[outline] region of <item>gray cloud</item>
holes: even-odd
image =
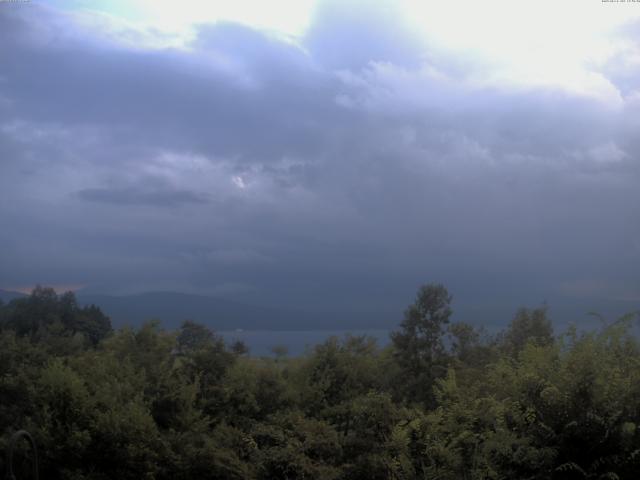
[[[446,281],[461,302],[507,301],[529,303],[564,295],[632,298],[640,289],[635,267],[640,257],[640,218],[638,121],[640,106],[634,66],[625,64],[624,52],[597,71],[622,91],[622,103],[616,104],[558,87],[533,87],[472,81],[487,66],[466,62],[418,41],[384,5],[372,11],[358,2],[345,7],[333,2],[321,9],[300,45],[230,22],[200,26],[194,41],[184,48],[136,47],[105,31],[88,30],[72,16],[34,3],[28,8],[0,9],[0,142],[0,214],[4,227],[0,235],[0,284],[83,283],[98,289],[124,291],[145,288],[167,288],[233,295],[257,303],[361,309],[384,314],[398,311],[422,281]],[[125,37],[142,38],[137,31]],[[42,231],[49,241],[42,247]]]
[[[89,188],[78,191],[77,194],[81,199],[94,202],[101,202],[119,205],[151,205],[161,207],[170,207],[187,204],[197,203],[207,203],[206,197],[197,193],[185,190],[142,190],[134,188],[118,188],[114,189],[102,188]]]
[[[372,62],[392,62],[397,65],[416,68],[420,66],[426,54],[424,43],[416,32],[411,32],[396,2],[385,0],[371,2],[364,0],[345,2],[332,0],[321,2],[317,9],[314,22],[305,36],[304,43],[315,60],[321,64],[332,69],[359,70],[366,67]]]

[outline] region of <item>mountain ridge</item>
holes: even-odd
[[[346,330],[388,329],[396,328],[402,319],[402,309],[398,310],[397,314],[379,311],[311,311],[286,307],[276,307],[253,305],[217,297],[172,291],[150,291],[124,295],[112,295],[96,293],[85,293],[81,290],[75,293],[80,306],[95,304],[110,318],[114,329],[126,326],[138,327],[148,320],[159,319],[163,328],[176,329],[187,319],[203,324],[216,331],[243,330],[281,331]],[[637,302],[615,302],[597,301],[586,303],[557,298],[550,302],[550,315],[558,332],[573,322],[580,326],[597,325],[601,322],[587,312],[594,310],[603,314],[607,321],[612,321],[622,314],[638,310]],[[500,305],[467,302],[454,304],[452,321],[463,321],[478,326],[485,326],[489,331],[501,329],[512,319],[519,305],[507,303]],[[0,289],[0,300],[7,304],[14,299],[27,297],[24,293]]]
[[[98,294],[77,294],[78,302],[83,305],[96,304],[111,318],[114,327],[127,325],[137,326],[149,319],[158,318],[164,328],[177,328],[183,320],[191,320],[205,324],[216,330],[251,329],[290,330],[309,330],[317,327],[321,316],[315,313],[295,309],[259,306],[246,304],[216,297],[169,291],[152,291],[120,296]]]

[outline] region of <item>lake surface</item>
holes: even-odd
[[[393,329],[343,329],[339,330],[311,330],[307,331],[291,330],[284,331],[264,330],[219,331],[227,343],[237,340],[242,340],[249,348],[250,355],[257,356],[274,356],[272,348],[276,346],[283,346],[287,348],[289,356],[298,356],[303,354],[309,349],[318,344],[322,343],[332,336],[342,338],[346,335],[367,335],[375,338],[379,347],[386,347],[390,342],[389,335]],[[579,332],[595,330],[602,328],[601,322],[591,316],[583,316],[583,320],[575,323]],[[506,325],[489,324],[484,326],[484,331],[491,336],[504,329]],[[554,322],[554,330],[557,336],[563,333],[569,328],[569,322]],[[636,321],[632,323],[632,330],[636,335],[640,335],[640,316]],[[608,322],[620,317],[620,315],[609,315]],[[443,340],[447,346],[450,340],[446,335]]]
[[[230,343],[237,340],[241,340],[248,346],[250,355],[257,356],[273,356],[271,349],[276,346],[283,346],[287,348],[289,356],[298,356],[314,346],[323,342],[333,335],[342,338],[347,334],[356,335],[367,335],[376,338],[378,346],[386,346],[389,342],[389,336],[390,330],[323,330],[301,331],[269,331],[244,330],[240,331],[221,331],[217,333],[223,336],[226,342]]]

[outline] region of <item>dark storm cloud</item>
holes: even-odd
[[[0,8],[0,213],[5,227],[0,234],[0,285],[52,282],[81,283],[104,289],[168,288],[240,295],[256,302],[393,310],[410,298],[418,282],[444,280],[462,300],[507,297],[515,302],[538,302],[555,294],[635,297],[640,287],[634,268],[640,256],[640,205],[637,131],[640,101],[630,68],[620,58],[596,73],[610,79],[627,78],[622,98],[604,99],[559,87],[473,82],[486,66],[458,61],[420,41],[402,27],[402,19],[381,2],[373,12],[361,3],[329,3],[321,8],[301,44],[228,22],[199,26],[194,40],[183,48],[153,45],[154,34],[90,28],[76,17],[33,3],[24,8]],[[42,232],[47,232],[47,247],[41,245]]]
[[[202,151],[211,154],[240,154],[249,160],[258,156],[263,160],[282,153],[301,154],[321,146],[316,134],[335,108],[323,100],[331,98],[332,78],[314,71],[310,61],[298,47],[269,38],[263,34],[238,25],[222,24],[202,27],[189,52],[175,49],[155,49],[133,50],[121,45],[87,43],[81,35],[64,35],[65,24],[59,19],[43,39],[33,40],[34,32],[17,30],[16,24],[29,24],[24,18],[37,12],[24,10],[10,15],[3,11],[3,22],[11,26],[0,33],[6,46],[2,67],[11,74],[5,79],[4,88],[12,92],[9,112],[41,122],[61,122],[68,125],[87,125],[106,126],[126,142],[143,142],[158,148]],[[45,9],[38,14],[62,15]],[[313,116],[304,118],[305,112],[314,112]],[[242,142],[244,146],[242,153],[237,148]],[[243,142],[250,134],[252,142]]]
[[[167,191],[155,190],[142,190],[134,188],[118,188],[114,189],[102,188],[81,189],[77,194],[80,198],[88,201],[109,203],[119,205],[151,205],[161,207],[168,207],[193,203],[207,203],[206,197],[190,191],[184,190]]]

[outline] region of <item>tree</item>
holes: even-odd
[[[288,347],[285,345],[276,345],[271,348],[271,352],[275,355],[276,361],[282,361],[288,355],[289,351]]]
[[[244,341],[240,340],[235,340],[231,345],[231,350],[235,355],[240,356],[246,355],[249,354],[249,348]]]
[[[95,346],[112,332],[112,328],[110,320],[96,305],[89,305],[79,310],[76,315],[77,319],[76,323],[78,324],[77,331],[83,333],[88,340]]]
[[[80,307],[73,292],[67,292],[59,296],[52,288],[37,286],[28,297],[12,300],[3,310],[7,327],[13,330],[20,336],[28,337],[33,340],[41,340],[47,338],[51,348],[58,351],[64,351],[60,344],[76,336],[81,345],[86,342],[94,346],[111,333],[112,329],[110,319],[95,305]]]
[[[432,386],[434,379],[438,377],[438,370],[444,370],[440,364],[444,357],[444,348],[442,340],[445,325],[449,323],[449,318],[452,313],[450,306],[452,297],[443,285],[434,283],[420,286],[414,304],[410,305],[405,312],[400,331],[391,332],[391,338],[395,351],[395,357],[404,374],[402,381],[405,386],[405,396],[407,400],[423,401],[429,404],[433,401]]]
[[[468,361],[472,354],[474,349],[478,348],[480,337],[479,332],[470,324],[463,322],[455,322],[449,326],[448,330],[451,340],[451,350],[455,357],[464,362]]]
[[[269,422],[257,424],[251,432],[257,451],[255,456],[259,466],[258,480],[266,480],[287,479],[291,480],[304,479],[317,479],[330,480],[340,478],[340,472],[336,465],[339,461],[342,453],[338,433],[331,426],[324,422],[304,416],[300,411],[283,411],[271,417]]]
[[[524,308],[520,308],[516,313],[503,336],[502,343],[504,350],[508,353],[515,356],[530,342],[540,346],[551,345],[554,341],[554,337],[552,324],[547,315],[547,307],[544,306],[531,310]]]
[[[198,350],[211,346],[216,339],[212,331],[205,326],[196,322],[189,320],[185,320],[180,327],[180,332],[177,338],[177,346],[180,353],[192,352]]]
[[[180,357],[183,372],[190,381],[198,383],[199,387],[198,399],[204,411],[210,415],[214,415],[219,409],[222,386],[221,382],[228,368],[232,366],[238,355],[227,350],[226,346],[222,337],[216,334],[202,324],[187,320],[182,325],[176,340],[176,348],[172,351]]]
[[[12,329],[20,336],[26,336],[35,339],[39,332],[45,328],[60,320],[60,306],[57,295],[53,289],[42,287],[38,285],[32,291],[28,297],[15,299],[10,302],[7,308],[8,312],[7,319],[7,326]]]

